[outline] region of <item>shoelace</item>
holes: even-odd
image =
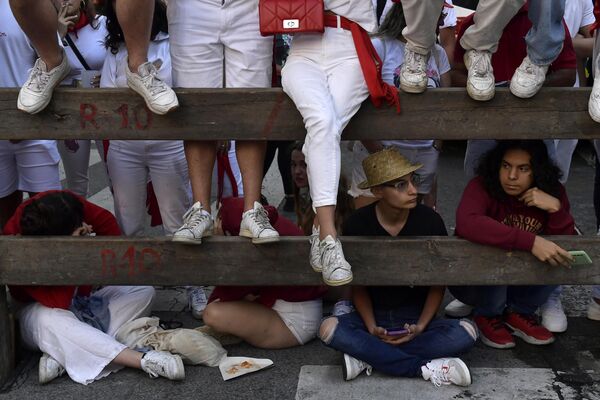
[[[271,229],[270,223],[268,218],[268,214],[266,210],[265,209],[261,207],[254,210],[254,219],[257,225],[263,230],[267,229]]]
[[[412,72],[421,73],[425,72],[423,67],[425,63],[422,62],[422,60],[425,56],[422,55],[411,51],[409,53],[408,51],[408,56],[406,62],[407,66],[411,71]]]
[[[336,240],[334,243],[327,243],[322,241],[320,246],[322,261],[323,266],[333,264],[337,266],[331,270],[331,274],[332,273],[339,269],[345,269],[342,259],[342,251],[337,249],[339,244]]]
[[[489,72],[490,68],[490,62],[488,57],[482,52],[473,52],[473,60],[471,66],[474,72],[477,77],[483,77]]]
[[[442,367],[438,369],[433,370],[430,377],[430,381],[437,387],[441,387],[444,383],[449,382],[448,374],[450,371],[450,367],[446,365],[442,365]]]
[[[196,288],[198,289],[190,290],[190,303],[195,304],[196,304],[200,303],[205,304],[207,300],[203,289],[201,288]]]
[[[30,71],[30,78],[27,83],[27,88],[32,90],[36,92],[41,92],[47,86],[50,76],[50,75],[42,70],[38,60],[34,66]]]
[[[195,228],[208,219],[209,219],[209,215],[205,213],[202,213],[202,208],[197,209],[191,209],[185,213],[183,219],[186,226],[191,229]]]
[[[160,93],[165,91],[166,87],[165,83],[156,76],[158,71],[154,65],[151,63],[148,69],[148,74],[142,77],[142,81],[144,85],[150,92],[153,96]]]

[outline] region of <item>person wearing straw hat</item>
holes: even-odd
[[[455,356],[470,350],[477,338],[476,327],[468,320],[435,319],[446,289],[442,286],[426,287],[364,287],[354,286],[352,297],[356,311],[323,320],[319,330],[319,336],[326,345],[344,353],[343,371],[345,380],[353,380],[366,369],[369,375],[371,368],[393,376],[422,377],[437,386],[451,384],[466,386],[471,383],[470,373],[465,363]],[[433,209],[417,203],[418,164],[413,164],[394,149],[385,149],[367,157],[362,163],[367,180],[360,184],[361,188],[370,189],[377,198],[377,202],[357,210],[343,225],[343,234],[357,236],[432,236],[447,235],[443,220]]]

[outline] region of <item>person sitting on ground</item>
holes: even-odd
[[[362,371],[374,369],[395,376],[422,377],[436,385],[451,384],[466,386],[471,383],[470,373],[465,363],[454,356],[467,351],[473,346],[477,338],[477,330],[471,322],[466,320],[448,320],[435,318],[444,296],[445,288],[441,286],[427,287],[420,286],[410,287],[364,287],[354,286],[352,296],[356,311],[336,317],[328,317],[321,324],[319,336],[326,345],[344,353],[344,380],[355,379]],[[343,234],[357,236],[442,236],[447,234],[443,220],[435,211],[417,202],[417,190],[413,182],[414,174],[421,166],[410,162],[394,149],[386,149],[366,157],[363,163],[367,180],[361,184],[361,188],[370,188],[378,201],[358,210],[344,223]]]
[[[575,235],[574,223],[565,189],[559,182],[560,170],[548,157],[546,146],[541,140],[503,140],[485,156],[478,169],[478,176],[471,180],[465,189],[457,210],[456,219],[456,235],[477,243],[499,247],[508,251],[517,250],[529,251],[538,259],[555,267],[563,266],[568,267],[573,259],[569,253],[553,242],[539,235]],[[543,345],[554,342],[554,335],[539,323],[535,313],[556,287],[555,285],[487,286],[453,287],[449,290],[459,301],[474,307],[474,320],[478,326],[483,343],[494,348],[510,348],[515,346],[514,335],[531,344]]]
[[[204,323],[218,333],[237,336],[255,347],[274,349],[291,347],[304,344],[316,337],[317,331],[322,315],[322,296],[328,289],[322,286],[228,287],[217,286],[209,297],[209,303],[203,313]],[[221,227],[224,234],[239,236],[244,204],[243,198],[223,198],[220,211]],[[279,215],[274,207],[265,206],[271,224],[280,234],[288,236],[303,236],[302,231],[291,221]]]
[[[39,383],[47,383],[66,372],[73,381],[86,385],[126,366],[143,370],[154,378],[160,376],[174,380],[184,379],[185,373],[181,357],[164,351],[150,351],[143,353],[129,348],[115,339],[123,325],[137,318],[149,316],[155,292],[152,286],[105,286],[93,292],[91,286],[13,286],[8,286],[16,305],[22,339],[27,346],[43,352],[39,365]],[[121,234],[116,220],[110,212],[68,191],[48,191],[39,194],[21,204],[5,227],[5,234],[29,236],[87,236],[93,234],[115,236]]]

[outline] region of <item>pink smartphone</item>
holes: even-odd
[[[403,336],[409,334],[409,330],[402,327],[398,327],[394,328],[386,329],[386,334],[389,336]]]

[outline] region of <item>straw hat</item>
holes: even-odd
[[[363,190],[389,182],[393,181],[399,178],[417,170],[423,166],[422,164],[411,164],[409,160],[402,155],[395,149],[385,149],[370,155],[363,160],[362,164],[367,180],[359,184],[358,187]]]

